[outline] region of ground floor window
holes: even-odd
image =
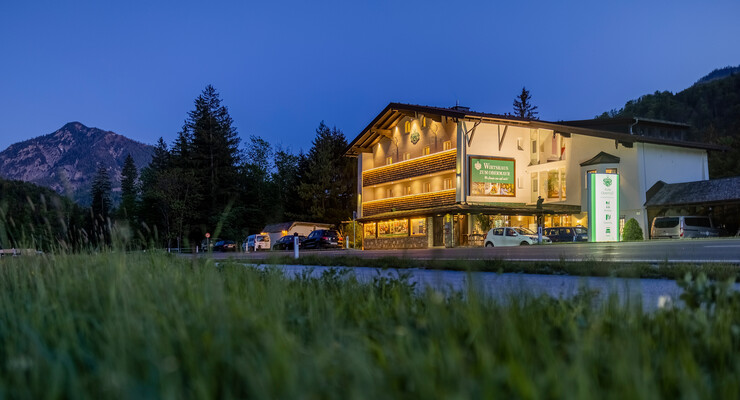
[[[374,222],[370,223],[365,223],[364,226],[364,237],[367,238],[374,238],[376,235],[376,224],[377,223]]]
[[[411,235],[413,236],[426,235],[426,218],[416,218],[410,220],[411,228]]]
[[[408,236],[408,219],[400,219],[396,220],[384,221],[378,222],[378,237],[391,237]]]

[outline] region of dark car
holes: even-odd
[[[223,240],[216,242],[213,246],[213,252],[218,251],[223,252],[234,251],[234,253],[237,249],[236,243],[232,240]]]
[[[543,230],[543,234],[551,239],[552,242],[584,242],[588,241],[588,230],[584,227],[577,226],[575,227],[556,227],[546,228]]]
[[[341,243],[339,235],[336,230],[331,230],[322,229],[311,232],[302,244],[303,248],[308,249],[331,248],[337,248],[341,247]]]
[[[272,250],[294,250],[294,235],[287,235],[282,237],[273,245]],[[303,247],[303,243],[306,239],[306,236],[302,235],[299,235],[299,249]]]

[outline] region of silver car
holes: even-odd
[[[714,227],[711,218],[706,216],[679,216],[665,217],[654,217],[651,228],[651,239],[673,238],[677,239],[690,238],[696,238],[717,237],[721,235],[721,230]]]
[[[484,246],[488,247],[514,246],[538,244],[538,235],[530,230],[525,228],[515,227],[503,227],[501,228],[492,228],[488,233],[484,241]],[[551,243],[551,239],[546,236],[542,236],[542,243]]]

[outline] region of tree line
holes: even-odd
[[[92,193],[93,214],[101,216],[96,220],[102,222],[111,218],[156,238],[162,246],[197,245],[206,234],[240,241],[248,234],[260,232],[266,224],[296,220],[338,224],[351,218],[355,204],[356,162],[343,156],[348,143],[340,129],[328,127],[322,120],[316,130],[310,151],[294,153],[291,149],[272,145],[262,137],[251,134],[246,142],[242,143],[227,109],[216,90],[209,84],[197,98],[174,142],[169,145],[160,137],[150,164],[138,172],[130,156],[126,159],[122,172],[121,207],[109,213],[110,191],[105,169],[100,170],[94,182]]]
[[[0,181],[0,246],[19,248],[89,250],[124,242],[128,248],[198,246],[207,232],[216,237],[241,241],[249,234],[260,232],[267,224],[296,220],[336,224],[350,220],[356,203],[356,163],[343,155],[348,143],[342,131],[321,122],[316,129],[311,149],[305,152],[273,145],[263,138],[255,135],[242,142],[227,109],[216,90],[209,84],[195,100],[193,110],[189,112],[175,140],[170,144],[159,138],[150,164],[139,171],[130,155],[125,160],[121,175],[121,201],[116,208],[112,202],[111,179],[105,166],[98,167],[91,189],[91,207],[84,208],[50,190],[23,182]]]

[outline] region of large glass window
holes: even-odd
[[[422,235],[426,235],[426,218],[416,218],[410,220],[411,228],[411,235],[413,236]]]
[[[408,219],[401,219],[397,220],[384,221],[378,222],[378,237],[393,237],[408,236]]]
[[[368,223],[364,224],[364,237],[367,238],[372,238],[376,237],[376,223],[372,222],[374,223]]]
[[[558,170],[550,170],[547,174],[547,195],[548,199],[558,199],[560,196],[560,187],[558,174]]]
[[[560,181],[560,186],[561,190],[560,191],[561,199],[564,200],[566,199],[566,172],[565,168],[561,168],[559,169]]]

